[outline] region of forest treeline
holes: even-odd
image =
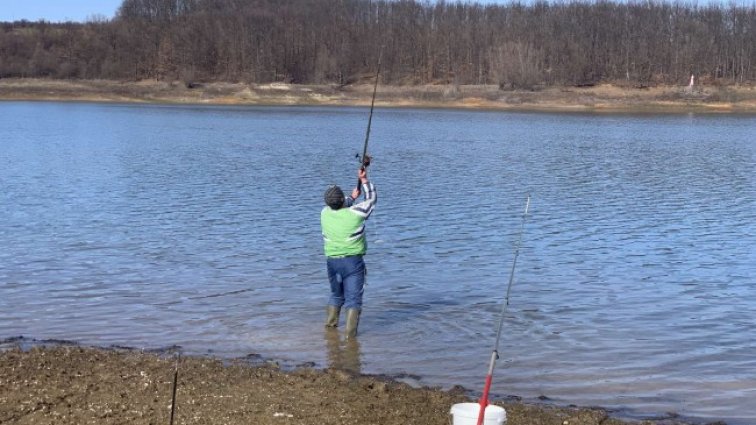
[[[587,85],[602,82],[621,82],[635,85],[686,84],[693,73],[700,81],[719,84],[756,82],[756,6],[710,4],[703,6],[682,2],[646,1],[544,2],[485,5],[469,2],[390,0],[124,0],[113,20],[95,19],[85,23],[0,22],[0,77],[44,77],[70,79],[225,81],[254,83],[283,82],[307,84],[350,84],[373,74],[382,50],[382,82],[392,84],[496,84],[503,88],[530,88],[555,85]]]

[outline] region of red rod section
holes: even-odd
[[[492,381],[492,374],[488,374],[486,378],[483,394],[479,402],[480,406],[479,414],[478,416],[477,425],[482,425],[484,420],[485,414],[485,410],[488,404],[488,397]]]

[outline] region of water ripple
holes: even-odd
[[[663,415],[667,412],[743,425],[756,423],[753,401],[756,364],[756,284],[756,146],[752,142],[756,120],[747,116],[609,116],[406,110],[376,110],[371,141],[372,175],[379,189],[379,205],[369,224],[368,282],[359,351],[362,372],[403,376],[425,385],[480,387],[486,372],[527,192],[533,197],[509,309],[506,316],[494,393],[534,400],[543,394],[556,403],[604,406],[634,417]],[[323,188],[330,183],[352,185],[367,112],[361,108],[250,108],[101,105],[7,102],[0,104],[0,123],[5,135],[0,160],[0,337],[24,335],[40,339],[75,340],[90,344],[153,347],[179,345],[189,352],[241,357],[250,353],[328,365],[334,348],[321,331],[327,289],[318,218]]]

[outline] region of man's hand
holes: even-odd
[[[358,169],[358,177],[361,183],[367,183],[368,179],[367,178],[367,173],[365,168],[364,167],[360,167],[362,168]]]
[[[361,191],[359,187],[355,187],[357,188],[353,189],[351,196],[353,200],[355,200],[360,196],[361,192]]]

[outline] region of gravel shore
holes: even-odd
[[[245,359],[223,360],[206,357],[179,357],[175,424],[313,424],[378,424],[383,425],[434,424],[450,424],[450,407],[456,403],[474,401],[462,387],[444,391],[432,388],[417,388],[381,377],[359,375],[340,368],[318,370],[305,366],[283,371],[275,362],[261,361],[253,356]],[[173,380],[177,356],[167,352],[154,353],[137,350],[88,348],[75,345],[53,345],[28,348],[8,348],[0,353],[0,424],[169,424]],[[620,425],[634,423],[612,418],[608,412],[600,409],[567,408],[494,400],[494,404],[506,407],[508,425]],[[673,418],[639,422],[645,425],[684,425]]]

